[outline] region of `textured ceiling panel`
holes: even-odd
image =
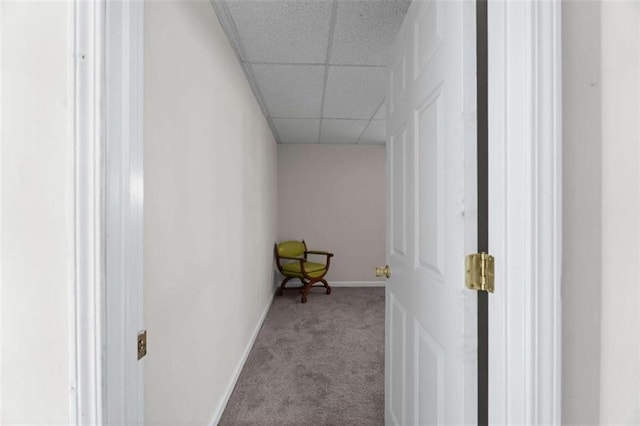
[[[359,138],[367,124],[367,120],[351,120],[329,119],[323,119],[322,122],[320,132],[320,143],[353,144],[355,144]]]
[[[380,67],[356,67],[330,66],[329,70],[326,90],[323,116],[330,118],[370,119],[377,110],[384,98],[386,91],[387,69]]]
[[[226,2],[238,32],[247,62],[308,63],[325,63],[326,59],[332,8],[331,1],[304,0],[288,1],[257,1],[235,0]]]
[[[252,68],[258,88],[261,93],[270,116],[282,118],[319,118],[320,116],[325,67],[309,65],[279,65],[253,64]]]
[[[272,121],[280,138],[280,143],[291,143],[296,144],[317,143],[320,124],[320,119],[285,119],[273,118]]]
[[[358,142],[360,144],[385,144],[386,138],[386,120],[372,120],[368,125]]]
[[[364,1],[338,1],[337,6],[337,11],[330,63],[335,64],[376,65],[388,65],[390,51],[411,1],[384,1],[366,0]]]
[[[384,128],[378,120],[386,120],[386,106],[381,106],[387,90],[388,71],[386,67],[395,38],[410,4],[408,0],[210,0],[249,80],[258,101],[281,143],[379,143],[384,140]]]

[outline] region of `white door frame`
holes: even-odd
[[[491,424],[560,424],[561,337],[560,282],[561,250],[561,137],[560,2],[488,0],[489,72],[489,229],[490,251],[496,258],[496,292],[489,297],[490,354],[489,359],[489,420]],[[105,311],[105,242],[104,223],[109,207],[102,205],[109,184],[103,164],[105,119],[101,113],[105,64],[105,0],[90,2],[76,0],[73,21],[74,58],[75,224],[75,282],[71,295],[72,352],[70,356],[71,422],[99,424],[105,419],[103,386],[106,382],[101,357],[106,356],[104,323]],[[132,88],[142,89],[142,4],[132,2],[130,18],[108,30],[118,32],[133,43],[119,52],[124,63],[135,57],[129,68]],[[136,90],[137,101],[130,99],[132,111],[129,131],[136,135],[129,143],[142,143],[142,94]],[[142,188],[142,168],[133,181],[125,180]],[[134,148],[130,155],[141,160],[140,152]]]
[[[71,350],[70,355],[70,424],[143,424],[144,414],[142,361],[138,362],[136,356],[136,331],[143,328],[142,292],[143,192],[143,5],[142,1],[120,2],[72,0],[71,38],[73,43],[71,63],[74,97],[74,167],[75,277],[70,299]]]
[[[561,424],[561,213],[561,161],[561,6],[559,1],[530,1],[488,0],[489,189],[489,251],[495,258],[496,291],[489,298],[489,424]]]
[[[104,418],[107,424],[144,424],[144,359],[137,360],[137,333],[144,329],[143,306],[143,214],[144,192],[143,155],[143,118],[144,46],[143,41],[144,3],[140,1],[107,1],[105,13],[105,169],[106,190],[105,197],[106,256],[105,269],[105,354]]]
[[[70,59],[72,100],[73,98],[74,188],[74,271],[73,287],[70,293],[70,349],[69,353],[70,389],[70,424],[100,424],[103,413],[102,394],[103,372],[101,359],[103,343],[103,296],[102,292],[104,279],[103,221],[102,200],[103,195],[102,158],[103,145],[101,107],[103,70],[104,22],[103,3],[73,0],[70,9],[71,42],[73,55]]]

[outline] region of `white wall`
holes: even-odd
[[[369,282],[379,280],[374,275],[374,267],[385,265],[385,146],[373,146],[300,144],[288,145],[280,144],[278,148],[278,240],[305,239],[309,249],[326,250],[334,253],[327,278],[328,282]]]
[[[276,147],[274,139],[209,2],[148,2],[145,7],[145,252],[144,269],[145,291],[145,323],[149,337],[145,376],[145,421],[150,424],[208,424],[215,420],[226,401],[242,358],[273,296],[272,244],[275,238],[277,197],[276,184]]]
[[[69,10],[66,2],[19,2],[1,1],[0,6],[0,81],[1,103],[0,125],[1,151],[0,292],[0,424],[65,424],[69,422],[68,313],[68,293],[72,276],[73,221],[72,187],[73,143],[69,127],[71,100],[69,96],[69,68],[70,54]]]
[[[640,424],[640,272],[640,3],[634,1],[606,2],[568,2],[563,4],[564,106],[564,190],[563,335],[563,424]]]
[[[600,388],[601,403],[600,410],[600,423],[605,424],[640,424],[640,1],[611,2],[603,1],[602,6],[601,46],[602,50],[602,246],[602,278],[601,295],[602,301]]]
[[[578,424],[583,425],[599,423],[600,344],[601,300],[601,229],[602,225],[601,212],[602,195],[601,134],[600,8],[599,2],[580,2],[562,3],[563,70],[564,74],[563,85],[563,172],[564,176],[563,205],[562,332],[562,419],[564,424]]]

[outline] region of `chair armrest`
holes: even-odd
[[[334,254],[329,252],[323,251],[307,251],[304,253],[309,254],[325,255],[329,257],[335,256],[334,255]]]

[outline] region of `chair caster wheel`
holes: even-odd
[[[331,288],[327,288],[326,290],[326,294],[329,295],[331,294],[332,290]]]

